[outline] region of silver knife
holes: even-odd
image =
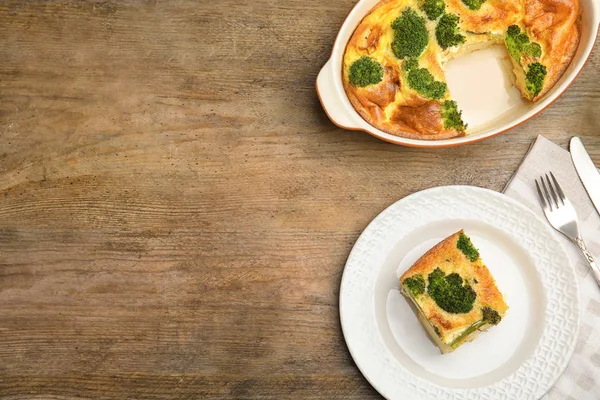
[[[571,157],[580,178],[587,192],[599,215],[600,215],[600,173],[591,159],[582,142],[579,137],[572,137],[570,143],[570,149]]]

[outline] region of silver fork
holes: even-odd
[[[549,171],[549,175],[541,176],[535,181],[538,194],[545,216],[553,228],[566,236],[579,247],[591,268],[594,278],[600,287],[600,269],[596,263],[592,255],[588,250],[581,236],[576,211],[572,204],[565,195],[554,175]]]

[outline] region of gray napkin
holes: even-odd
[[[565,249],[577,273],[581,295],[582,320],[579,336],[573,356],[566,370],[553,387],[545,396],[543,400],[600,400],[600,290],[589,270],[587,263],[576,246],[559,233],[555,232]],[[571,201],[576,209],[578,215],[583,238],[596,260],[600,262],[600,218],[592,205],[572,163],[569,152],[540,135],[534,142],[528,153],[515,173],[504,189],[504,193],[527,206],[540,216],[545,219],[537,197],[534,179],[551,170],[559,181],[566,195]]]

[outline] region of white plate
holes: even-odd
[[[539,399],[555,382],[567,366],[577,339],[580,315],[579,295],[576,276],[565,252],[548,225],[526,207],[502,194],[481,188],[465,186],[448,186],[429,189],[409,196],[393,204],[374,219],[359,237],[346,263],[340,290],[340,314],[343,332],[352,357],[367,380],[388,400],[424,399]],[[398,277],[421,255],[436,243],[462,228],[469,234],[495,279],[510,308],[502,322],[452,353],[442,355],[428,337],[408,303],[399,292]]]

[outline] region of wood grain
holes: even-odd
[[[467,183],[500,191],[539,132],[564,146],[573,133],[582,136],[595,160],[600,160],[600,90],[598,46],[575,84],[550,108],[526,124],[498,137],[465,147],[439,150],[408,149],[388,144],[362,133],[337,129],[323,113],[314,90],[315,76],[329,55],[337,30],[354,3],[350,0],[256,1],[9,1],[0,2],[0,399],[134,398],[139,399],[380,399],[357,369],[347,351],[340,328],[337,298],[343,265],[355,240],[371,219],[392,202],[415,191],[438,185]]]

